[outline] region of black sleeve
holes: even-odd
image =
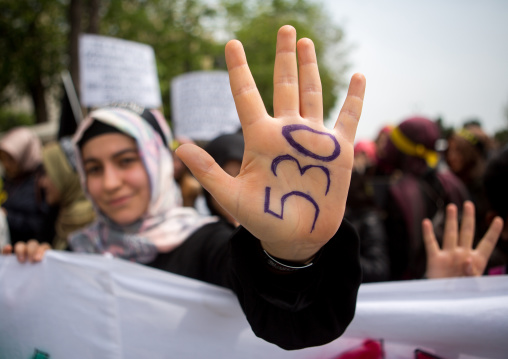
[[[373,210],[366,209],[359,217],[359,221],[352,221],[353,225],[358,224],[355,228],[357,229],[360,239],[360,260],[363,277],[363,283],[385,281],[389,279],[389,275],[390,269],[388,252],[387,237],[383,223],[377,212]]]
[[[409,265],[409,237],[404,218],[402,213],[395,200],[392,198],[387,203],[386,207],[384,225],[387,237],[387,241],[389,257],[389,262],[390,268],[389,273],[390,275],[389,280],[401,280],[408,279],[407,274],[407,269]]]
[[[43,222],[39,229],[36,239],[41,243],[46,243],[50,244],[54,249],[54,241],[56,233],[55,224],[60,210],[59,206],[51,206],[47,205],[47,210],[43,218]],[[69,247],[67,244],[67,251]]]
[[[278,272],[269,265],[261,248],[259,241],[242,227],[234,235],[231,242],[235,280],[233,286],[247,319],[256,335],[285,349],[290,350],[325,344],[339,337],[345,330],[353,318],[355,312],[357,293],[361,280],[361,271],[359,261],[359,241],[357,233],[349,223],[344,220],[335,236],[320,250],[311,267],[291,272]]]
[[[6,185],[6,190],[8,194],[7,200],[2,205],[7,211],[6,218],[9,226],[11,245],[21,241],[25,242],[31,239],[35,239],[44,221],[43,217],[46,209],[45,204],[38,200],[35,174],[34,174],[13,185]]]
[[[153,262],[146,264],[155,268],[225,287],[232,289],[232,277],[231,250],[229,242],[231,237],[235,230],[232,226],[223,221],[219,221],[205,225],[192,234],[187,240],[174,250],[168,253],[160,253]]]
[[[361,280],[361,271],[359,261],[359,240],[355,230],[345,219],[336,234],[321,250],[310,267],[292,272],[280,272],[269,265],[258,240],[242,227],[235,230],[231,227],[220,222],[203,226],[179,247],[170,253],[160,254],[150,266],[230,288],[236,293],[241,306],[254,333],[261,338],[288,350],[297,349],[325,344],[339,337],[344,331],[354,316],[357,293]]]

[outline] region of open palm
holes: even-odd
[[[459,232],[457,217],[457,207],[453,204],[448,205],[446,211],[446,219],[443,240],[443,248],[441,249],[435,237],[431,222],[428,218],[422,222],[422,226],[424,242],[427,254],[427,278],[437,278],[471,276],[477,276],[482,275],[484,271],[490,256],[496,244],[503,227],[503,222],[500,217],[496,217],[492,223],[484,236],[475,249],[473,249],[473,244],[475,229],[475,209],[472,202],[466,201],[464,204],[463,217]]]
[[[245,53],[240,42],[233,40],[226,45],[226,56],[232,92],[245,137],[245,151],[240,174],[234,178],[226,174],[207,153],[193,145],[182,145],[176,152],[201,183],[231,215],[260,240],[263,248],[273,255],[283,259],[303,262],[312,257],[337,231],[343,218],[353,160],[353,142],[362,107],[366,81],[362,75],[353,75],[348,94],[334,129],[330,130],[324,127],[321,85],[313,42],[307,38],[296,41],[296,30],[290,26],[284,26],[278,32],[274,74],[274,118],[268,115],[247,64]]]

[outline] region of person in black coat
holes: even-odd
[[[1,205],[6,216],[9,229],[11,243],[24,242],[36,238],[43,224],[44,218],[49,209],[44,200],[42,192],[38,184],[38,178],[42,168],[42,146],[41,142],[35,133],[26,127],[19,127],[11,130],[5,134],[0,141],[0,158],[4,171],[3,184],[0,189]]]

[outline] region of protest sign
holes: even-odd
[[[161,106],[161,97],[153,48],[145,44],[97,35],[83,34],[80,38],[79,46],[81,102],[84,107],[96,107],[111,103],[126,102],[133,102],[139,105],[150,108],[156,108]]]
[[[172,123],[174,131],[176,137],[183,136],[196,140],[205,141],[213,139],[221,134],[235,132],[241,127],[230,88],[228,72],[224,71],[205,71],[187,73],[174,78],[171,84]]]

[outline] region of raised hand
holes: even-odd
[[[232,93],[241,122],[245,139],[245,151],[240,173],[235,179],[226,174],[207,153],[193,145],[183,145],[176,152],[201,183],[232,216],[261,241],[263,248],[272,255],[282,259],[305,263],[337,232],[343,218],[353,162],[353,143],[362,107],[365,88],[365,78],[358,73],[352,77],[347,97],[333,131],[323,126],[323,114],[322,91],[314,45],[310,39],[301,39],[296,43],[296,30],[290,26],[284,26],[278,31],[274,72],[274,118],[268,115],[249,69],[241,42],[232,39],[226,46],[226,56]]]
[[[461,277],[464,276],[480,276],[484,271],[490,256],[496,244],[503,227],[503,220],[499,217],[495,218],[484,236],[475,249],[473,249],[473,242],[475,230],[475,209],[472,202],[466,201],[464,205],[462,222],[459,233],[457,217],[457,207],[453,204],[448,205],[446,211],[446,218],[443,242],[443,248],[441,249],[435,237],[431,221],[428,219],[422,220],[422,227],[424,242],[427,254],[427,278]]]

